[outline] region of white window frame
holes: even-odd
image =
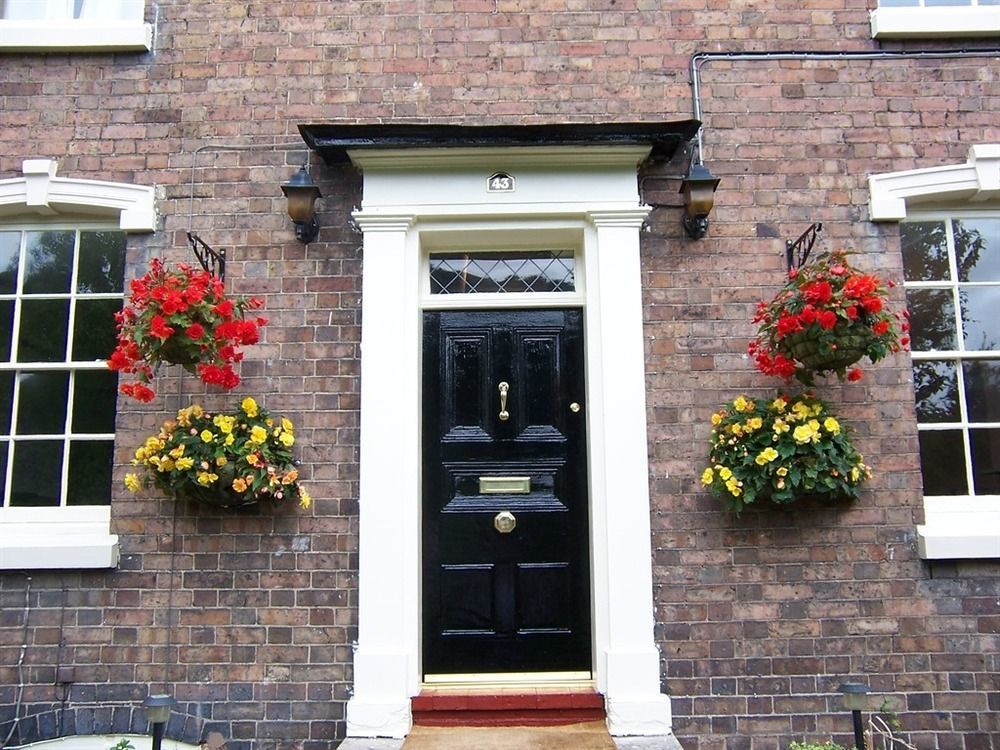
[[[919,0],[920,5],[908,6],[881,6],[872,11],[870,15],[872,38],[881,38],[987,37],[1000,35],[1000,5],[980,5],[978,0],[971,0],[968,6],[924,6],[924,0]]]
[[[1000,144],[973,145],[965,164],[874,175],[869,177],[870,216],[873,221],[896,221],[957,215],[970,211],[1000,215]],[[929,559],[1000,558],[1000,497],[984,496],[924,497],[924,524],[917,526],[917,540],[920,557]]]
[[[73,18],[73,0],[30,0],[45,5],[45,17],[41,19],[0,18],[0,52],[91,51],[150,51],[153,43],[153,25],[144,22],[145,0],[101,0],[95,7],[103,11],[98,17]]]
[[[507,304],[522,307],[583,304],[585,316],[593,626],[593,680],[604,697],[611,734],[658,736],[658,747],[675,747],[669,697],[660,692],[660,654],[654,640],[642,307],[639,238],[649,208],[639,202],[636,167],[650,149],[632,146],[558,147],[361,150],[348,152],[364,174],[364,201],[353,217],[364,233],[363,257],[359,531],[359,605],[353,695],[347,706],[347,737],[402,737],[411,729],[410,699],[421,690],[420,585],[420,393],[421,311],[433,307]],[[576,248],[577,292],[561,294],[430,295],[423,281],[429,251],[477,245],[494,249],[515,247]],[[486,178],[500,170],[516,176],[517,191],[487,193]]]
[[[37,225],[46,219],[65,225],[71,223],[88,228],[99,226],[131,232],[152,232],[155,228],[154,195],[152,188],[119,183],[56,177],[57,165],[53,160],[35,159],[23,161],[22,177],[0,180],[0,228],[23,228]],[[53,569],[114,567],[118,560],[118,537],[110,533],[110,506],[69,506],[65,507],[0,507],[0,569]]]

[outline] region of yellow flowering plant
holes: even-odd
[[[712,415],[709,463],[701,475],[702,484],[724,499],[729,509],[737,513],[759,500],[777,504],[788,504],[805,495],[856,499],[861,484],[871,476],[871,471],[851,443],[850,430],[831,413],[826,403],[810,394],[791,396],[778,394],[774,399],[757,399],[741,395]]]
[[[179,410],[175,419],[166,420],[157,434],[149,437],[136,451],[132,464],[142,469],[141,473],[127,473],[124,484],[133,493],[153,486],[166,493],[223,506],[239,506],[266,499],[276,503],[296,500],[301,507],[308,508],[312,502],[309,493],[300,485],[292,451],[295,441],[294,426],[289,419],[271,416],[250,397],[246,397],[233,414],[211,413],[196,404]]]

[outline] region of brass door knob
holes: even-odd
[[[495,516],[493,521],[495,529],[500,533],[505,534],[512,532],[516,526],[516,518],[510,511],[501,511]]]

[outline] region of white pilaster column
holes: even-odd
[[[606,576],[606,581],[596,580],[595,591],[608,600],[594,602],[598,615],[595,625],[599,688],[605,694],[609,729],[615,735],[670,735],[671,715],[669,698],[659,689],[659,651],[655,644],[651,555],[649,478],[648,470],[639,232],[649,209],[639,207],[630,210],[592,212],[589,216],[596,229],[596,242],[587,243],[587,336],[591,393],[603,393],[603,404],[590,412],[592,484],[595,577]]]
[[[359,554],[358,638],[354,656],[354,694],[347,704],[347,735],[351,737],[403,737],[411,727],[410,698],[417,674],[417,652],[419,572],[417,538],[419,499],[419,418],[418,403],[419,326],[416,298],[418,252],[409,246],[412,215],[388,216],[357,212],[354,217],[364,233],[362,290]]]

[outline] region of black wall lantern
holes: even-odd
[[[700,239],[706,234],[708,227],[708,216],[714,204],[714,194],[720,180],[712,175],[707,167],[699,163],[692,163],[687,175],[683,180],[679,191],[684,197],[685,213],[683,219],[683,226],[688,236],[693,239]]]
[[[314,183],[305,165],[286,183],[280,186],[288,202],[288,213],[295,225],[295,233],[297,240],[305,244],[312,242],[317,236],[319,227],[315,217],[314,201],[322,196],[318,186]]]
[[[143,706],[146,710],[148,721],[152,729],[152,750],[161,750],[162,741],[171,710],[175,702],[171,696],[164,694],[151,694],[144,700]]]

